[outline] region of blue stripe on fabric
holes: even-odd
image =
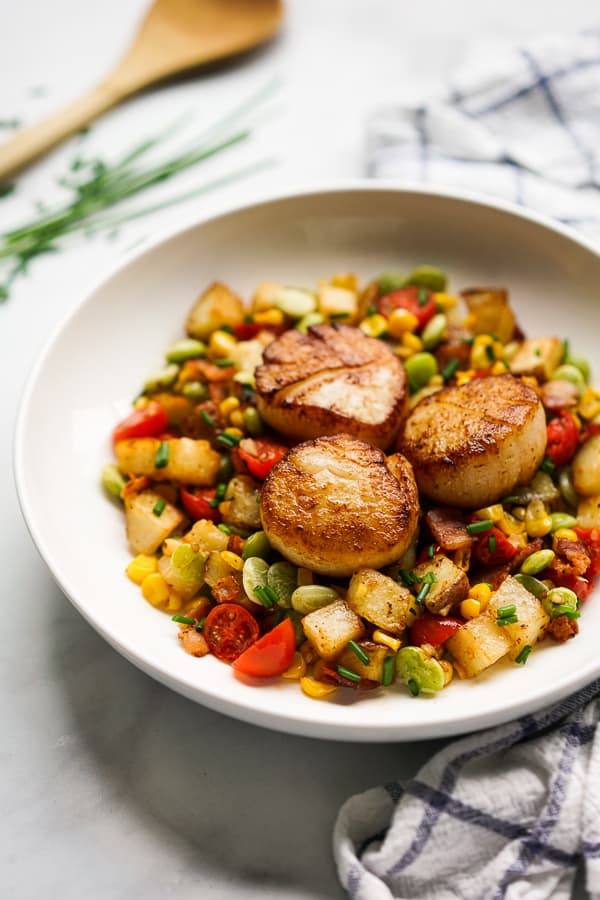
[[[544,74],[538,63],[529,51],[521,49],[521,55],[527,62],[532,72],[537,79],[537,84],[546,98],[549,107],[557,121],[569,137],[588,168],[590,184],[594,182],[594,164],[593,157],[589,150],[585,147],[571,128],[565,118],[558,102],[552,90],[550,77]]]
[[[446,797],[438,791],[419,781],[413,780],[408,787],[408,792],[434,806],[443,807],[444,813],[466,823],[484,828],[509,840],[525,839],[530,832],[525,826],[502,819],[487,813],[482,810],[464,803],[453,797]],[[579,856],[575,853],[570,853],[554,846],[540,843],[538,849],[545,857],[562,864],[573,866],[577,864]]]

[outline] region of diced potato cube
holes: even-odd
[[[354,612],[376,626],[392,634],[401,634],[413,617],[409,609],[414,606],[414,598],[410,591],[379,571],[369,568],[361,568],[352,576],[347,593],[347,603]]]
[[[425,601],[425,605],[429,611],[435,614],[447,615],[449,611],[467,597],[469,590],[469,582],[465,571],[441,553],[431,559],[416,566],[413,571],[421,579],[428,575],[434,576],[435,580],[431,585]]]
[[[279,295],[284,288],[283,284],[271,282],[262,282],[257,287],[252,299],[252,312],[258,312],[273,308],[275,298]]]
[[[205,581],[211,588],[215,586],[217,582],[226,577],[232,575],[237,576],[240,574],[232,569],[232,568],[223,558],[220,551],[210,551],[205,565],[204,576]],[[238,579],[241,581],[241,577]]]
[[[345,601],[340,599],[326,606],[316,610],[303,617],[302,624],[306,636],[321,657],[326,660],[332,660],[341,653],[350,640],[356,640],[362,637],[365,629],[361,620]]]
[[[186,324],[186,331],[189,336],[202,340],[208,338],[213,331],[224,325],[233,326],[242,322],[245,312],[243,302],[230,288],[219,282],[214,282],[197,300],[187,317]]]
[[[549,617],[540,601],[516,580],[512,576],[508,576],[493,594],[489,602],[488,608],[491,614],[496,615],[498,608],[513,605],[517,608],[515,614],[518,618],[518,623],[502,626],[502,630],[508,635],[514,645],[509,654],[511,658],[515,659],[526,644],[532,646],[543,638],[549,621]]]
[[[577,517],[578,525],[583,528],[600,528],[600,495],[587,497],[579,502],[577,509]]]
[[[229,482],[226,493],[224,507],[222,514],[224,523],[243,530],[258,530],[262,528],[258,499],[259,493],[257,483],[249,476],[237,475]]]
[[[191,529],[184,535],[183,540],[187,543],[191,544],[194,549],[201,550],[208,552],[214,550],[226,550],[228,545],[229,539],[228,535],[219,529],[211,520],[206,519],[202,519],[195,522]]]
[[[548,380],[561,361],[563,354],[563,342],[557,337],[543,337],[524,340],[510,361],[510,370],[516,374],[536,377],[541,382]]]
[[[587,497],[596,496],[600,493],[600,435],[592,435],[583,444],[577,452],[573,460],[572,467],[573,482],[577,493]]]
[[[169,503],[165,505],[160,515],[156,515],[153,511],[157,502],[165,499],[160,494],[150,489],[125,498],[126,529],[129,546],[134,554],[153,554],[167,537],[184,521],[184,516],[176,507]]]
[[[358,296],[357,291],[348,289],[344,287],[336,286],[326,282],[320,282],[318,294],[318,306],[320,313],[324,316],[328,317],[332,316],[339,319],[339,322],[348,324],[354,322],[356,318],[358,310]]]
[[[383,679],[383,665],[386,658],[393,655],[389,648],[367,640],[359,641],[360,648],[366,653],[369,658],[369,663],[363,663],[351,647],[346,647],[342,652],[337,661],[339,665],[344,666],[362,677],[382,683]]]
[[[477,675],[496,662],[510,651],[514,643],[504,627],[496,625],[496,615],[486,612],[468,621],[446,642],[445,646],[452,655],[455,668],[461,678],[470,678]]]
[[[246,341],[240,341],[230,350],[229,357],[235,364],[241,372],[253,374],[256,368],[263,363],[263,353],[265,345],[259,338]]]
[[[170,480],[181,482],[190,485],[201,486],[214,485],[220,461],[220,454],[212,449],[209,442],[205,440],[195,440],[187,437],[175,438],[162,442],[158,438],[132,438],[115,443],[115,452],[119,468],[124,474],[145,475],[157,481]],[[168,444],[167,464],[159,469],[155,466],[156,455],[161,443]]]
[[[515,317],[509,304],[506,290],[494,288],[474,288],[461,292],[469,311],[475,318],[473,330],[476,334],[495,334],[502,343],[507,343],[512,339],[515,327]]]

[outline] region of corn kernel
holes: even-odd
[[[139,554],[131,560],[126,569],[127,576],[136,584],[141,585],[145,578],[157,571],[157,560],[155,557],[143,554]]]
[[[133,404],[134,409],[141,410],[147,407],[150,401],[147,396],[143,395],[136,398]]]
[[[235,553],[227,550],[222,550],[220,554],[223,561],[233,569],[237,571],[242,571],[244,564],[242,557]]]
[[[559,529],[553,533],[553,542],[563,539],[570,541],[578,541],[579,539],[576,533],[573,529],[561,528],[563,529]]]
[[[514,535],[522,533],[525,531],[525,523],[509,513],[505,511],[502,516],[498,521],[498,526],[503,533],[507,535]]]
[[[472,331],[475,327],[477,323],[477,318],[473,313],[469,313],[464,319],[461,326],[468,330]]]
[[[306,673],[306,661],[300,652],[296,651],[289,667],[286,671],[282,673],[282,677],[291,680],[297,680],[304,677]]]
[[[407,359],[413,355],[413,351],[408,348],[401,345],[397,345],[394,349],[394,353],[402,359]]]
[[[305,676],[300,678],[300,685],[303,692],[308,696],[314,699],[322,699],[330,695],[336,691],[336,686],[334,685],[323,683],[310,676]]]
[[[468,597],[460,603],[460,612],[463,618],[470,619],[477,617],[481,611],[481,606],[478,600]]]
[[[276,308],[264,309],[263,311],[259,311],[254,314],[254,321],[258,324],[264,325],[279,326],[284,324],[285,320],[285,316],[281,309]]]
[[[372,640],[376,643],[384,645],[388,647],[395,652],[402,646],[402,641],[378,629],[374,629],[372,636]]]
[[[470,356],[470,367],[476,370],[487,370],[503,355],[504,351],[503,345],[495,340],[489,334],[479,334],[475,338],[471,347]]]
[[[219,410],[220,414],[224,417],[228,417],[231,412],[239,407],[240,403],[239,399],[233,396],[229,396],[222,400],[219,404]]]
[[[484,611],[487,607],[493,590],[490,588],[489,584],[482,582],[483,583],[478,583],[472,586],[469,591],[468,597],[477,601],[480,607],[480,611]]]
[[[209,341],[209,351],[212,356],[216,357],[227,358],[237,343],[236,339],[232,335],[227,332],[217,329],[211,335]]]
[[[580,415],[589,420],[593,419],[600,414],[600,394],[593,387],[588,387],[584,392],[577,409]]]
[[[417,316],[407,310],[398,308],[392,311],[389,316],[388,321],[388,331],[391,337],[397,339],[401,339],[403,334],[407,332],[414,332],[418,328],[419,322]]]
[[[433,297],[436,304],[445,312],[455,308],[458,302],[458,298],[452,295],[447,294],[443,292],[434,292]]]
[[[478,518],[476,519],[485,520],[491,519],[494,523],[498,523],[503,516],[504,510],[501,504],[494,504],[475,511],[474,515]]]
[[[387,331],[388,323],[387,319],[383,316],[377,313],[367,317],[360,322],[359,327],[366,335],[375,338],[379,337]]]
[[[241,438],[244,437],[244,432],[240,428],[234,427],[229,427],[225,429],[224,433],[229,435],[233,437],[237,437]]]
[[[551,532],[552,528],[552,520],[549,515],[538,518],[532,518],[526,517],[526,528],[527,534],[531,537],[542,537]]]
[[[230,413],[229,418],[231,425],[241,430],[244,425],[244,416],[243,412],[239,409],[235,409]]]
[[[164,606],[167,602],[169,598],[169,587],[167,583],[159,573],[155,572],[146,576],[141,585],[142,594],[146,600],[154,606]]]
[[[505,362],[501,360],[497,360],[491,367],[490,372],[493,375],[500,375],[506,372],[508,368]]]
[[[182,598],[180,594],[173,590],[169,591],[168,599],[166,605],[166,609],[170,612],[177,612],[181,609],[182,605]]]
[[[434,387],[438,386],[440,387],[444,385],[444,377],[440,374],[434,374],[430,379],[428,385]]]
[[[407,332],[403,334],[401,339],[402,345],[415,352],[419,352],[423,350],[423,343],[421,339],[417,335]]]
[[[456,382],[458,386],[462,386],[472,380],[475,375],[475,371],[472,369],[468,370],[460,370],[455,373]]]
[[[226,517],[231,513],[232,508],[233,504],[231,500],[227,500],[220,503],[218,507],[221,516]]]

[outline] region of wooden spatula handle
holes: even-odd
[[[123,94],[115,84],[105,81],[96,86],[71,104],[37,124],[22,128],[0,146],[0,183],[10,178],[20,170],[51,149],[65,138],[83,128],[99,115],[119,102],[122,98]]]

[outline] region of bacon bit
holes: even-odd
[[[547,631],[554,640],[558,642],[564,642],[578,634],[579,630],[577,619],[569,619],[566,615],[562,615],[551,621],[548,626]]]
[[[214,598],[217,603],[241,603],[245,596],[242,586],[234,575],[228,575],[216,581],[212,589],[212,593]]]
[[[210,652],[209,647],[204,637],[201,632],[196,631],[196,627],[187,625],[182,627],[178,635],[180,641],[184,650],[189,654],[195,657],[202,657]]]
[[[469,339],[472,338],[472,333],[463,327],[450,324],[448,328],[448,338],[439,345],[434,354],[437,360],[440,371],[453,359],[459,360],[459,368],[468,368],[471,349]]]
[[[437,508],[429,511],[426,516],[427,524],[435,540],[444,550],[452,551],[471,547],[473,539],[467,531],[463,516],[460,510],[448,508]]]
[[[228,385],[224,382],[211,382],[208,386],[210,399],[212,403],[218,405],[228,396],[229,392]]]
[[[536,538],[531,541],[524,547],[519,549],[519,552],[512,558],[511,563],[510,570],[515,571],[519,570],[524,560],[534,553],[544,548],[544,542],[542,538]]]
[[[566,575],[584,575],[587,571],[591,562],[591,557],[584,543],[580,541],[572,541],[565,538],[561,538],[556,541],[555,551],[557,555],[551,564],[550,568],[557,576]]]
[[[121,498],[125,499],[136,495],[150,486],[151,482],[149,477],[144,475],[140,476],[132,475],[128,475],[129,479],[121,491]]]
[[[379,682],[371,679],[362,678],[358,683],[341,675],[332,667],[324,665],[318,675],[318,679],[326,684],[333,684],[337,686],[349,687],[355,690],[363,691],[376,689],[380,686]]]
[[[490,584],[492,591],[496,591],[501,585],[511,572],[512,560],[502,565],[489,568],[480,569],[471,576],[471,585],[481,581]]]
[[[241,556],[245,542],[239,535],[233,534],[229,536],[227,547],[227,550]]]
[[[557,380],[547,382],[540,388],[541,399],[544,406],[549,412],[556,413],[564,409],[569,409],[577,406],[579,399],[578,390],[576,386],[570,382]]]

